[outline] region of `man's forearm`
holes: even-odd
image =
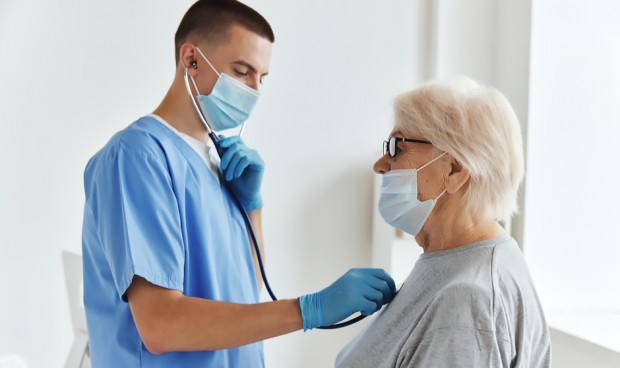
[[[180,351],[215,350],[231,348],[263,340],[295,331],[302,328],[302,322],[298,299],[256,304],[237,304],[220,302],[196,298],[186,297],[179,301],[176,307],[177,317],[172,319],[163,333],[165,351]]]
[[[155,354],[178,351],[218,350],[240,346],[292,332],[302,328],[302,319],[298,299],[254,304],[237,304],[184,296],[180,292],[158,287],[137,276],[128,291],[128,300],[140,335],[147,349]]]

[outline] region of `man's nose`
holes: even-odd
[[[261,86],[260,79],[259,77],[255,78],[251,78],[246,84],[247,85],[255,90],[259,91]]]

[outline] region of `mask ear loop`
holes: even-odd
[[[445,190],[441,192],[435,199],[436,202],[440,197],[441,197],[447,192],[447,188],[445,189],[443,189]]]
[[[244,122],[241,126],[240,130],[238,134],[239,138],[243,133],[246,125],[246,122]]]
[[[416,171],[420,171],[421,170],[427,166],[431,164],[446,154],[448,153],[444,151],[442,154],[433,159],[416,170]]]
[[[196,49],[198,52],[208,64],[212,69],[218,76],[219,78],[220,74],[210,62],[198,47],[196,47]]]
[[[419,171],[427,166],[431,164],[446,154],[448,153],[444,151],[442,154],[433,159],[416,170],[417,171]],[[440,195],[436,197],[435,200],[436,201],[447,192],[447,188],[439,194]]]

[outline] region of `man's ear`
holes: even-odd
[[[446,190],[449,194],[453,194],[463,188],[468,181],[470,177],[469,172],[454,158],[450,156],[450,172],[447,177]]]
[[[183,70],[188,67],[188,76],[196,77],[197,73],[196,69],[198,68],[198,54],[194,45],[190,43],[184,43],[179,50],[179,69]]]

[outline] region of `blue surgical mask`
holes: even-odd
[[[393,170],[383,174],[378,208],[381,215],[386,223],[411,235],[415,236],[419,233],[429,216],[437,201],[445,192],[445,190],[436,198],[423,201],[418,200],[418,193],[417,172],[434,162],[445,154],[445,152],[418,169],[398,170]]]
[[[218,76],[218,79],[209,95],[201,95],[199,92],[193,77],[191,77],[192,82],[198,94],[197,98],[201,109],[207,121],[213,130],[218,131],[235,128],[245,123],[256,104],[260,95],[258,91],[231,77],[224,73],[219,73],[201,51],[198,47],[197,50],[207,63]]]

